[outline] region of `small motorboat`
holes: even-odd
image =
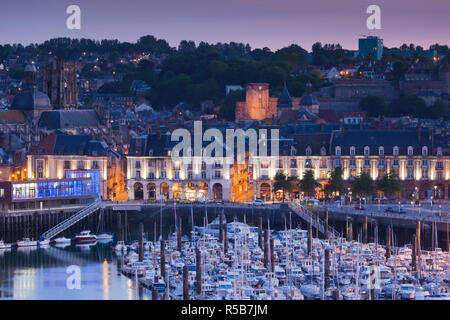
[[[54,241],[56,245],[69,244],[71,243],[71,239],[63,237],[59,237],[54,240]]]
[[[50,241],[49,239],[41,238],[38,243],[40,247],[48,247],[50,245]]]
[[[113,239],[113,234],[109,232],[104,232],[102,233],[97,236],[97,240],[102,241],[112,241]]]
[[[94,242],[97,240],[97,236],[93,234],[91,234],[91,231],[87,230],[83,230],[85,231],[82,231],[78,234],[75,237],[77,243],[89,243]]]
[[[30,238],[23,238],[23,240],[18,241],[17,244],[18,247],[34,247],[38,246],[38,242],[33,240],[30,240]]]
[[[120,252],[127,251],[127,247],[124,242],[125,241],[118,241],[115,247],[114,248],[116,252]]]
[[[0,250],[11,249],[12,245],[4,242],[3,240],[0,240]]]

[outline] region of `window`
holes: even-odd
[[[395,146],[393,149],[393,154],[394,156],[398,156],[399,154],[399,147]]]
[[[428,166],[428,160],[427,159],[423,159],[421,162],[422,169],[423,168],[427,168]]]
[[[44,161],[42,160],[36,160],[36,166],[38,170],[43,170],[44,165]]]
[[[297,168],[297,163],[296,159],[291,159],[290,163],[290,167],[293,168]]]
[[[423,156],[427,156],[428,154],[428,149],[425,145],[423,148],[422,146],[422,154]]]
[[[407,162],[407,167],[409,168],[413,168],[414,166],[414,161],[412,159],[408,159]]]
[[[422,168],[422,179],[427,180],[428,178],[428,169],[426,168]]]
[[[206,170],[206,163],[204,162],[202,162],[201,167],[202,170]]]
[[[201,172],[201,177],[202,179],[206,179],[206,172],[204,171]]]
[[[305,162],[305,168],[310,168],[314,167],[312,165],[312,160],[310,159],[306,159]]]
[[[71,165],[70,161],[64,161],[64,169],[69,169],[70,170],[71,169]]]
[[[369,159],[365,159],[364,162],[364,167],[366,168],[370,168],[371,164],[370,166],[370,160]]]
[[[193,175],[192,171],[189,171],[188,174],[188,179],[191,180],[193,179]]]
[[[327,161],[325,159],[321,159],[320,162],[320,168],[326,168],[327,166]]]
[[[393,162],[393,166],[394,168],[398,168],[399,166],[399,160],[398,159],[394,159]]]
[[[335,154],[336,156],[340,156],[341,154],[341,147],[337,146],[335,149]]]
[[[414,179],[414,169],[412,168],[407,168],[407,179],[410,180]]]
[[[154,179],[154,172],[149,172],[148,177],[148,179]]]
[[[440,172],[437,172],[436,176],[436,180],[441,181],[443,181],[443,172],[439,171]]]
[[[165,179],[166,177],[166,171],[161,171],[161,179]]]
[[[353,168],[356,167],[356,160],[354,159],[350,159],[349,162],[349,166]]]
[[[436,164],[436,170],[443,170],[443,161],[437,161]]]
[[[350,155],[353,156],[355,155],[355,147],[353,146],[351,147],[350,148]]]
[[[379,156],[384,156],[384,147],[380,146],[379,149]]]
[[[282,160],[276,160],[276,168],[283,168],[283,165]]]
[[[189,163],[187,167],[188,167],[188,170],[192,170],[193,166],[192,163]]]
[[[268,168],[269,166],[269,162],[268,160],[264,160],[262,161],[261,162],[261,168]]]
[[[161,163],[161,168],[166,168],[166,163],[167,162],[163,161]]]
[[[98,161],[94,160],[92,163],[92,169],[98,169],[99,168],[99,164]]]
[[[215,171],[215,178],[221,178],[221,171]]]
[[[136,161],[135,166],[137,168],[141,168],[141,164],[140,161]]]
[[[305,151],[306,155],[307,156],[311,156],[312,152],[311,148],[308,146],[306,149],[306,153]]]
[[[364,154],[365,156],[369,156],[370,154],[370,148],[367,146],[365,146],[364,149]]]
[[[139,170],[137,170],[136,173],[136,179],[140,179],[141,178],[141,174]]]
[[[334,162],[335,169],[337,167],[341,167],[341,160],[339,159],[335,159]]]
[[[84,161],[80,160],[79,160],[77,164],[77,168],[80,169],[84,169]]]
[[[379,159],[378,162],[378,168],[384,168],[385,166],[385,160],[383,159]]]
[[[179,180],[180,178],[180,172],[179,171],[175,171],[174,175],[175,179],[175,180]]]
[[[409,146],[407,150],[407,152],[408,156],[412,156],[413,154],[413,147],[411,146]]]
[[[152,168],[153,166],[154,168],[154,161],[153,160],[149,160],[148,163],[148,167]]]

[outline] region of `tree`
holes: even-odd
[[[274,180],[274,191],[281,190],[282,190],[283,194],[282,202],[283,201],[284,202],[286,193],[291,193],[294,187],[294,183],[298,180],[296,176],[291,176],[287,177],[283,172],[279,172],[275,175]]]
[[[447,118],[448,116],[448,107],[447,103],[443,100],[441,99],[437,99],[431,108],[430,113],[430,117],[436,119],[443,118]]]
[[[381,115],[386,115],[387,111],[384,98],[383,96],[375,95],[369,95],[365,97],[360,101],[360,109],[367,112],[368,117],[375,117]]]
[[[386,195],[392,195],[397,194],[401,192],[401,183],[396,174],[392,172],[388,172],[387,174],[383,176],[383,177],[378,184],[377,189],[381,191]]]
[[[373,181],[369,173],[363,172],[355,179],[355,180],[352,185],[352,190],[353,194],[360,196],[364,196],[369,195],[373,193]]]
[[[314,176],[314,172],[312,170],[308,170],[303,174],[303,178],[298,183],[300,190],[301,190],[309,196],[313,196],[315,194],[315,190],[320,184],[315,180]]]
[[[341,194],[345,193],[345,185],[343,179],[342,180],[343,171],[342,167],[339,166],[334,169],[330,174],[330,179],[328,180],[329,184],[325,186],[325,190],[324,190],[326,194],[332,194],[333,192],[337,192]]]
[[[236,103],[239,101],[243,101],[244,99],[244,92],[241,90],[233,90],[229,92],[229,93],[225,98],[223,103],[218,113],[219,118],[224,119],[228,121],[234,121],[235,119],[235,115]]]

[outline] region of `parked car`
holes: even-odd
[[[396,211],[397,213],[406,214],[406,212],[403,208],[400,208]]]
[[[361,205],[356,205],[354,208],[358,210],[365,210],[365,207]]]
[[[265,201],[261,199],[255,199],[253,202],[254,205],[264,205],[265,203]]]
[[[395,212],[393,208],[394,207],[388,207],[383,210],[386,212],[390,212],[391,213]]]

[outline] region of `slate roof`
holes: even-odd
[[[95,140],[89,135],[73,135],[61,134],[59,135],[51,135],[46,137],[32,152],[32,154],[53,155],[76,155],[99,156],[108,156],[110,149],[104,141]]]
[[[350,155],[350,147],[354,146],[356,155],[363,155],[365,146],[370,147],[370,155],[379,155],[379,147],[384,146],[384,155],[393,155],[393,149],[395,146],[399,147],[399,155],[407,155],[407,150],[409,146],[413,147],[413,155],[421,155],[423,146],[427,146],[430,154],[431,154],[433,143],[428,130],[422,129],[421,131],[417,130],[345,130],[344,132],[336,131],[333,133],[332,144],[332,154],[334,154],[335,146],[340,146],[342,155]],[[436,140],[434,142],[434,147],[437,147]],[[445,141],[449,141],[447,137]],[[444,141],[439,143],[445,143]]]
[[[65,129],[76,128],[93,127],[97,127],[101,125],[100,119],[97,114],[94,110],[55,110],[51,111],[43,111],[39,120],[38,124],[40,128],[53,129]]]

